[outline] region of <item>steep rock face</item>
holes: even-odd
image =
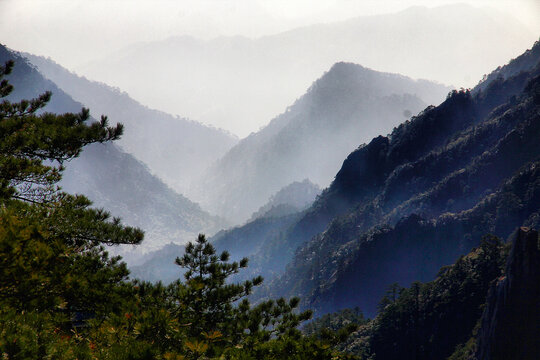
[[[433,282],[414,282],[407,289],[392,282],[379,304],[377,316],[369,322],[359,322],[360,328],[341,345],[341,349],[359,355],[361,359],[382,360],[474,360],[512,359],[523,360],[537,359],[540,352],[538,339],[540,334],[540,253],[538,231],[523,227],[515,230],[509,242],[505,243],[493,235],[484,235],[479,245],[468,254],[460,257],[454,264],[442,267]],[[396,230],[410,225],[430,232],[429,227],[424,226],[413,217],[396,226]],[[419,233],[413,234],[409,237],[402,231],[397,235],[409,244]],[[323,319],[339,320],[343,312],[325,315]],[[374,235],[373,242],[380,241],[380,235]],[[390,234],[393,229],[380,232]],[[348,284],[354,283],[350,278]]]
[[[501,278],[490,290],[477,339],[478,345],[475,358],[479,360],[501,360],[505,359],[526,360],[538,359],[540,355],[540,255],[538,231],[523,227],[519,229],[508,260],[505,276]]]

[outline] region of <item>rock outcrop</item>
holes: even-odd
[[[518,230],[508,261],[505,276],[499,279],[497,283],[493,285],[488,294],[487,303],[481,321],[481,327],[478,334],[478,345],[475,358],[479,360],[496,360],[500,359],[527,360],[540,358],[540,253],[538,231],[523,227]]]

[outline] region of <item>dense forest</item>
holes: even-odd
[[[354,325],[359,328],[337,348],[358,355],[360,359],[444,359],[455,360],[478,359],[536,359],[540,353],[538,338],[540,279],[540,252],[538,231],[522,228],[512,236],[512,241],[506,244],[494,236],[485,236],[479,246],[457,260],[455,264],[441,268],[435,280],[425,283],[416,282],[406,289],[395,283],[387,287],[386,293],[378,304],[378,315],[372,320],[367,320],[358,309],[347,309],[324,316],[305,326],[306,333],[310,334],[327,329],[342,329]]]

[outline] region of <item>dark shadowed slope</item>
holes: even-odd
[[[477,348],[474,359],[481,360],[501,360],[505,359],[526,360],[537,359],[540,354],[540,253],[538,231],[527,228],[519,228],[511,250],[504,275],[493,284],[488,294],[486,305],[480,323],[480,328],[476,336]]]
[[[540,292],[540,256],[538,231],[523,227],[516,230],[507,244],[492,236],[485,236],[479,246],[466,255],[461,257],[452,265],[441,268],[434,280],[426,283],[415,282],[407,289],[396,284],[390,285],[379,304],[377,317],[361,326],[347,341],[341,349],[360,355],[360,360],[508,360],[536,360],[540,352],[540,324],[539,300]],[[331,320],[341,317],[338,313],[325,316]]]
[[[540,334],[540,256],[538,232],[522,226],[514,232],[509,242],[505,244],[499,239],[490,235],[484,236],[480,244],[468,254],[460,257],[453,265],[441,267],[434,280],[426,283],[414,282],[408,289],[395,284],[390,285],[379,303],[377,316],[371,321],[351,317],[348,311],[325,315],[326,322],[335,323],[347,313],[350,320],[356,320],[361,326],[340,348],[360,356],[360,360],[504,360],[537,360],[540,353],[538,338]],[[322,326],[316,320],[314,326]]]
[[[129,154],[124,153],[114,144],[96,144],[90,146],[83,151],[80,157],[66,164],[66,171],[61,185],[69,192],[86,194],[99,207],[103,207],[111,211],[113,216],[120,216],[127,224],[141,227],[146,233],[146,238],[142,245],[130,254],[131,259],[140,255],[142,251],[158,248],[171,241],[184,242],[193,238],[199,232],[215,233],[224,223],[201,210],[199,206],[169,188],[160,180],[149,172],[148,168]],[[79,112],[83,105],[75,101],[51,81],[46,79],[22,57],[0,45],[0,63],[12,59],[16,62],[12,74],[7,77],[14,86],[14,90],[8,100],[30,99],[46,91],[52,91],[52,98],[45,110],[58,113],[71,112]],[[117,119],[110,117],[112,123]],[[130,249],[124,249],[126,255]]]
[[[126,151],[145,163],[152,173],[156,174],[175,190],[188,196],[189,183],[195,179],[214,161],[221,156],[238,141],[235,137],[221,130],[206,126],[196,122],[147,108],[134,100],[126,93],[101,83],[91,81],[70,72],[51,60],[29,54],[23,54],[41,73],[78,102],[91,109],[93,115],[107,114],[110,118],[123,123],[126,127],[124,135],[117,143]],[[172,85],[170,91],[175,92]],[[148,82],[147,87],[153,87]]]
[[[349,155],[334,181],[299,222],[290,229],[289,234],[270,246],[280,252],[272,256],[268,249],[264,252],[266,261],[275,264],[286,257],[287,251],[295,256],[284,275],[270,287],[272,294],[299,295],[306,299],[306,304],[324,312],[347,306],[358,306],[371,315],[387,284],[398,281],[405,286],[415,280],[430,280],[440,266],[450,263],[477,244],[483,234],[491,232],[505,238],[518,226],[525,224],[537,224],[540,207],[538,171],[540,156],[540,122],[539,109],[540,69],[538,56],[536,65],[525,72],[514,72],[514,76],[492,80],[483,91],[455,92],[440,106],[427,109],[417,116],[396,128],[389,137],[379,137]],[[523,56],[538,54],[539,42]],[[521,61],[517,59],[505,68],[508,73]]]

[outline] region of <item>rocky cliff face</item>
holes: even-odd
[[[510,359],[519,360],[538,359],[540,355],[540,259],[539,238],[538,231],[523,227],[519,229],[508,260],[505,276],[500,278],[498,282],[492,286],[488,295],[486,307],[481,320],[481,327],[478,334],[478,345],[475,358],[479,360],[487,360]]]

